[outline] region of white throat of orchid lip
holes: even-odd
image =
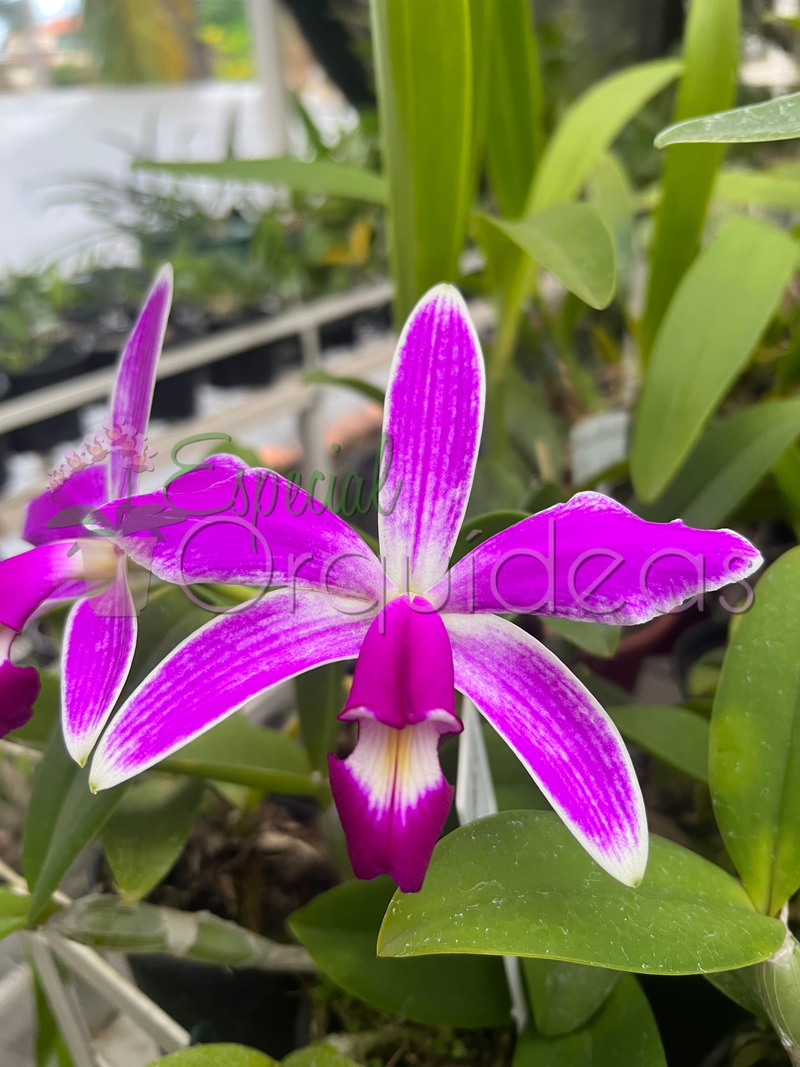
[[[102,538],[91,539],[87,538],[77,541],[75,551],[80,553],[82,558],[82,579],[89,582],[109,583],[115,578],[117,571],[120,555],[114,544],[109,540]]]

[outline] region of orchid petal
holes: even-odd
[[[107,484],[107,474],[105,466],[96,465],[87,467],[69,477],[59,489],[42,493],[29,502],[26,508],[22,537],[33,545],[39,545],[62,539],[86,536],[86,529],[81,523],[94,509],[108,499]]]
[[[172,299],[173,281],[172,267],[167,263],[160,271],[145,301],[119,362],[111,405],[111,423],[116,426],[131,426],[136,434],[146,433],[156,376],[156,368],[163,344]],[[136,474],[126,466],[123,454],[113,450],[109,458],[109,496],[116,497],[134,489],[137,479]]]
[[[280,590],[268,594],[261,602],[240,613],[220,616],[193,634],[168,655],[123,705],[98,745],[92,764],[90,786],[96,790],[111,787],[149,768],[243,706],[249,700],[278,683],[321,664],[356,657],[369,625],[369,619],[343,615],[324,596]]]
[[[120,557],[117,576],[108,590],[94,598],[81,600],[74,605],[67,619],[63,641],[62,721],[65,744],[70,754],[79,765],[84,765],[116,702],[127,678],[136,646],[137,618],[127,579],[125,557]]]
[[[77,541],[72,539],[42,545],[0,561],[0,623],[16,631],[22,630],[41,603],[63,589],[64,584],[79,579],[111,578],[115,569],[114,548],[111,544],[89,540]]]
[[[106,530],[133,560],[151,569],[157,576],[172,583],[219,582],[250,584],[259,586],[289,584],[296,588],[341,594],[378,605],[383,596],[384,577],[380,564],[365,542],[349,525],[293,483],[271,471],[248,467],[233,456],[217,455],[178,478],[162,490],[106,505],[97,514]]]
[[[476,463],[484,412],[485,378],[480,346],[463,299],[455,288],[443,284],[429,291],[419,302],[404,327],[394,358],[386,398],[378,525],[381,550],[386,558],[389,577],[401,590],[423,592],[444,575],[465,512]]]
[[[599,493],[585,492],[574,495],[571,500],[529,517],[486,540],[458,562],[447,575],[424,595],[440,610],[450,613],[532,613],[596,622],[627,625],[638,624],[674,609],[688,598],[746,579],[764,562],[756,549],[744,538],[729,530],[704,531],[687,527],[679,520],[664,524],[646,522],[615,501]]]
[[[449,814],[454,792],[442,774],[438,757],[438,744],[442,733],[454,732],[449,723],[432,718],[400,729],[386,725],[373,716],[365,715],[359,719],[359,738],[353,753],[344,762],[329,754],[330,784],[347,841],[350,858],[356,877],[368,879],[387,871],[404,892],[416,892],[421,888],[431,855]]]
[[[635,886],[641,882],[647,861],[648,840],[644,803],[630,757],[615,725],[597,701],[550,651],[518,627],[498,617],[449,615],[443,615],[452,642],[456,687],[468,696],[512,748],[571,832],[603,869],[625,884]]]
[[[22,667],[12,664],[10,660],[0,660],[0,738],[12,731],[26,725],[33,713],[33,706],[39,694],[41,684],[37,670],[31,666]]]

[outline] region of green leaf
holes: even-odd
[[[295,679],[295,694],[303,741],[311,766],[327,778],[328,772],[327,754],[335,748],[339,725],[337,718],[344,705],[343,668],[341,663],[331,663],[306,672]]]
[[[492,29],[491,22],[495,13],[495,0],[469,0],[471,53],[472,57],[472,79],[473,83],[471,133],[471,174],[470,201],[474,196],[474,192],[480,177],[481,168],[485,152],[488,128],[489,98],[491,70]]]
[[[628,704],[606,709],[622,734],[647,752],[657,757],[698,782],[708,784],[709,725],[707,720],[700,715],[681,707],[666,705],[655,705],[651,706]]]
[[[633,263],[633,199],[627,175],[620,161],[612,153],[605,153],[598,161],[589,178],[589,202],[600,214],[614,239],[616,256],[618,284],[619,288],[627,288]]]
[[[382,405],[385,401],[385,392],[379,388],[364,380],[359,378],[335,375],[323,370],[316,370],[306,374],[303,380],[307,383],[316,383],[327,384],[350,389]]]
[[[463,523],[450,560],[451,567],[476,547],[489,538],[528,517],[528,512],[507,509],[487,513],[477,516]]]
[[[181,853],[197,816],[204,789],[204,782],[195,780],[177,782],[160,777],[150,776],[135,783],[106,824],[102,834],[103,848],[123,900],[129,904],[144,898],[171,870]]]
[[[28,895],[16,893],[9,889],[0,888],[0,940],[24,926],[27,920],[30,899]]]
[[[666,974],[701,973],[748,965],[769,957],[783,941],[783,924],[756,913],[743,887],[722,869],[674,843],[650,835],[650,859],[644,882],[636,889],[619,884],[590,858],[554,813],[517,810],[487,817],[450,833],[437,844],[422,890],[416,894],[395,894],[380,931],[377,948],[381,956],[406,957],[434,953],[477,953],[547,957],[621,970]]]
[[[148,1067],[277,1067],[277,1061],[259,1051],[242,1045],[226,1043],[197,1045],[171,1054],[152,1062]]]
[[[800,432],[800,399],[761,403],[730,416],[709,427],[695,446],[665,493],[652,505],[636,505],[636,512],[650,521],[666,522],[679,517],[689,526],[708,529],[720,526],[769,471]]]
[[[662,148],[672,144],[687,143],[745,143],[784,140],[800,137],[800,92],[756,104],[706,115],[673,124],[662,131],[655,140],[656,147]]]
[[[550,805],[532,778],[530,774],[507,743],[487,721],[481,717],[481,724],[499,811],[526,808],[549,810]],[[454,739],[453,743],[457,746],[458,740]]]
[[[567,109],[548,144],[538,170],[527,211],[535,211],[575,198],[602,156],[606,152],[623,128],[647,102],[680,74],[683,65],[678,60],[663,59],[631,66],[605,78],[591,87]]]
[[[604,1008],[588,1026],[578,1032],[558,1038],[548,1038],[538,1035],[530,1026],[521,1036],[514,1051],[513,1067],[668,1067],[657,1025],[646,997],[633,975],[622,976]]]
[[[560,203],[516,221],[510,221],[486,215],[479,217],[502,232],[532,259],[551,273],[586,303],[595,308],[607,307],[614,295],[616,272],[614,242],[608,228],[596,209],[587,204]]]
[[[775,914],[800,885],[800,678],[797,667],[800,650],[800,622],[797,607],[800,590],[800,548],[794,548],[777,560],[759,581],[754,607],[740,619],[725,658],[715,698],[711,726],[710,757],[710,781],[715,813],[728,851],[757,909],[767,914]]]
[[[543,621],[548,628],[568,640],[579,648],[601,658],[612,658],[616,651],[622,634],[622,627],[618,626],[560,618],[542,617]]]
[[[166,172],[185,177],[199,176],[221,181],[284,185],[296,191],[348,198],[383,204],[387,203],[388,193],[385,179],[379,175],[334,163],[321,161],[305,162],[284,157],[274,159],[228,160],[216,162],[181,163],[139,162],[134,164],[135,168]]]
[[[534,382],[524,376],[512,365],[507,372],[504,385],[505,399],[505,418],[508,434],[516,449],[523,454],[531,470],[536,470],[542,482],[557,482],[561,477],[564,465],[564,445],[566,437],[566,428],[563,420],[553,409],[540,382]]]
[[[355,1063],[331,1046],[322,1044],[305,1047],[289,1054],[282,1062],[282,1067],[356,1067]]]
[[[457,280],[459,258],[466,234],[473,183],[472,136],[473,97],[469,0],[453,0],[444,6],[423,0],[376,0],[370,6],[383,157],[390,195],[389,225],[392,272],[397,286],[396,321],[403,322],[423,292],[439,282]]]
[[[526,0],[502,0],[492,5],[491,60],[486,151],[489,179],[504,217],[513,219],[523,214],[537,163],[544,144],[543,117],[543,97],[536,39],[533,25],[531,4]]]
[[[800,182],[797,178],[775,173],[737,168],[728,168],[719,173],[714,188],[714,198],[757,205],[778,209],[800,210]]]
[[[779,230],[750,218],[731,218],[688,271],[676,293],[657,338],[641,395],[631,455],[631,474],[638,497],[647,502],[657,498],[673,478],[726,393],[742,369],[780,301],[783,290],[793,274],[798,249],[795,243]]]
[[[656,213],[655,228],[650,254],[651,267],[646,306],[640,332],[645,359],[649,354],[664,316],[682,277],[699,251],[708,204],[723,151],[721,146],[672,146],[668,151],[662,181],[662,197]],[[736,90],[739,53],[739,0],[692,0],[688,8],[684,38],[684,68],[675,109],[675,119],[680,120],[731,106]]]
[[[36,770],[24,828],[22,857],[24,874],[30,887],[34,889],[43,867],[63,803],[79,773],[79,767],[68,753],[64,744],[60,722],[55,723],[43,758]]]
[[[316,796],[322,800],[328,800],[327,784],[310,776],[311,768],[306,754],[300,746],[287,736],[275,730],[254,726],[240,713],[232,715],[157,765],[158,770],[244,785],[267,792]]]
[[[521,960],[524,975],[536,1028],[539,1034],[548,1037],[560,1036],[584,1026],[608,998],[620,978],[620,972],[561,961],[528,957]]]
[[[290,928],[329,978],[352,994],[379,1008],[419,1022],[453,1026],[480,1027],[508,1024],[510,1007],[501,961],[459,956],[406,960],[379,959],[376,954],[378,931],[395,887],[390,878],[382,876],[370,882],[351,881],[321,894],[290,917]]]

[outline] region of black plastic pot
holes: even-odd
[[[213,385],[224,388],[267,385],[283,370],[299,364],[302,359],[299,337],[289,337],[272,343],[261,345],[213,363],[210,367],[210,381]]]
[[[66,381],[88,370],[88,354],[84,346],[73,340],[67,340],[54,346],[46,358],[26,371],[12,375],[9,395],[13,397],[24,395],[45,387]],[[73,409],[10,432],[11,449],[17,452],[34,451],[45,452],[60,444],[81,437],[80,409]]]
[[[196,412],[196,385],[198,384],[199,372],[192,370],[156,381],[151,410],[151,417],[155,419],[165,419],[171,421],[177,421],[191,418]]]
[[[137,954],[128,957],[137,985],[190,1033],[197,1043],[220,1042],[240,1043],[260,1050],[278,1060],[295,1049],[307,1044],[310,1016],[308,1002],[302,994],[300,982],[294,975],[247,968],[234,969],[163,956]]]

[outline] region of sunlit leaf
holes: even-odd
[[[277,1067],[277,1061],[257,1050],[236,1044],[221,1043],[197,1045],[171,1054],[152,1062],[146,1067]]]
[[[727,168],[719,173],[714,186],[714,198],[778,209],[800,210],[800,182],[797,178],[775,173],[737,168]]]
[[[679,143],[742,143],[784,140],[800,137],[800,92],[752,105],[713,113],[673,124],[660,132],[655,141],[656,147],[660,148]]]

